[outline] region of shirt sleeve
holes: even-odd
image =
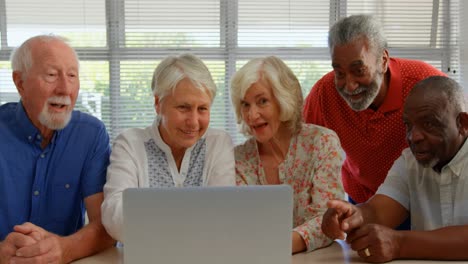
[[[302,225],[297,226],[292,230],[299,233],[305,242],[307,247],[307,251],[311,251],[328,245],[333,241],[322,233],[321,227],[323,215],[327,209],[326,202],[331,199],[344,199],[344,193],[340,177],[341,173],[341,166],[343,161],[342,152],[338,138],[335,133],[330,133],[322,136],[321,141],[319,154],[317,156],[316,166],[311,175],[313,184],[311,184],[309,192],[312,200],[306,207],[304,211],[306,212],[305,221]]]
[[[304,103],[303,114],[303,118],[305,123],[310,123],[322,126],[325,126],[325,122],[323,118],[323,114],[321,108],[321,92],[324,88],[324,81],[322,77],[313,87],[310,92],[306,98]]]
[[[135,158],[135,154],[128,141],[124,137],[120,136],[115,139],[110,160],[110,164],[107,173],[107,181],[104,187],[104,201],[101,208],[102,212],[102,223],[109,234],[115,239],[123,242],[123,219],[122,194],[125,189],[134,187],[134,188],[138,187],[138,167]]]
[[[93,148],[86,162],[86,165],[84,169],[83,174],[81,185],[81,190],[83,199],[91,195],[102,192],[103,188],[106,178],[106,174],[107,168],[109,164],[110,148],[109,137],[104,125],[105,124],[100,123],[97,135],[94,135]]]
[[[236,163],[236,185],[239,186],[243,186],[248,185],[247,181],[244,175],[240,173],[239,169],[238,171],[238,166]]]
[[[212,186],[235,186],[235,171],[234,150],[234,146],[231,138],[226,132],[222,132],[215,136],[215,139],[212,143],[214,148],[209,149],[211,152],[207,154],[211,156],[210,160],[214,161],[207,165],[209,165],[207,177],[207,185]]]
[[[235,163],[236,185],[241,186],[250,185],[254,185],[258,184],[258,179],[259,173],[257,163],[253,163],[250,159],[257,155],[256,149],[252,143],[252,139],[249,139],[241,145],[236,146],[234,150],[235,156]]]
[[[385,195],[395,200],[408,210],[410,209],[410,200],[409,193],[408,180],[410,176],[407,172],[405,155],[403,153],[394,163],[387,175],[384,182],[380,186],[375,194],[380,194]]]

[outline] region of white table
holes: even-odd
[[[366,263],[361,260],[358,255],[349,248],[347,244],[341,241],[337,241],[328,247],[308,253],[301,253],[292,256],[292,264],[303,264],[324,263],[331,264],[354,263]],[[73,262],[73,264],[123,264],[123,248],[111,248],[99,254]],[[456,264],[457,263],[468,263],[468,261],[435,261],[413,260],[397,260],[390,262],[393,264],[421,264],[444,263]]]

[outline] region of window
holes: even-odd
[[[66,36],[77,50],[81,60],[81,89],[77,104],[78,109],[88,112],[104,121],[112,139],[123,130],[130,127],[144,127],[150,125],[155,115],[150,85],[154,68],[166,55],[190,52],[202,58],[213,74],[218,90],[212,110],[211,126],[227,130],[238,143],[244,137],[239,134],[229,98],[229,83],[231,75],[248,60],[257,56],[276,55],[282,58],[293,70],[301,81],[305,97],[315,82],[324,74],[331,70],[327,41],[328,28],[338,19],[351,14],[366,13],[375,14],[382,23],[388,38],[390,55],[423,60],[442,70],[457,80],[461,79],[459,1],[417,0],[329,0],[182,0],[178,1],[156,0],[66,0],[60,1],[0,0],[0,103],[19,100],[11,76],[9,57],[12,49],[31,36],[46,33],[52,33]]]
[[[464,30],[459,29],[460,35],[461,33],[460,40],[461,38],[460,45],[459,45],[461,50],[460,53],[460,58],[461,63],[460,72],[461,83],[463,87],[468,88],[468,30],[464,29]],[[468,2],[464,1],[462,1],[460,9],[460,13],[462,14],[468,14]],[[459,22],[460,25],[466,25],[468,22],[468,18],[466,16],[462,15],[460,16],[461,20]]]

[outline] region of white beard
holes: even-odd
[[[40,123],[48,128],[52,130],[60,130],[66,127],[71,119],[72,109],[67,109],[67,111],[62,113],[49,113],[49,103],[63,104],[65,107],[69,108],[71,104],[71,100],[70,97],[58,97],[54,96],[49,98],[40,113],[38,118]]]

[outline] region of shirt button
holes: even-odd
[[[34,191],[34,195],[37,196],[39,195],[39,191],[35,190],[37,191]]]
[[[28,140],[31,141],[32,140],[32,136],[28,136]]]
[[[41,136],[39,135],[36,136],[37,139],[41,139]]]
[[[40,157],[43,158],[45,157],[45,154],[41,154]]]
[[[65,184],[65,188],[68,189],[70,188],[70,185],[69,184]]]

